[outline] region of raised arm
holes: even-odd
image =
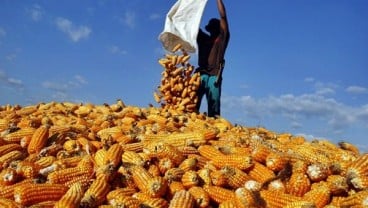
[[[220,17],[220,25],[222,30],[227,33],[229,32],[227,18],[226,10],[224,4],[222,0],[217,0],[217,5]]]

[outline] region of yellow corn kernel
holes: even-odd
[[[182,48],[182,46],[179,42],[178,44],[176,44],[172,50],[173,53],[177,52],[178,50]]]
[[[137,166],[133,166],[129,169],[133,179],[135,183],[141,191],[145,191],[146,187],[146,185],[147,181],[148,181],[154,177],[144,168],[145,167],[135,165]]]
[[[119,195],[120,196],[116,196],[116,197],[109,200],[108,203],[114,207],[140,207],[138,206],[142,203],[139,200],[131,196]]]
[[[237,203],[237,201],[231,200],[227,200],[229,201],[224,201],[220,203],[219,204],[218,208],[236,208],[240,207]]]
[[[146,146],[146,148],[144,151],[148,156],[152,158],[155,157],[160,159],[164,158],[168,158],[172,160],[173,161],[175,165],[179,165],[184,159],[184,156],[178,150],[175,146],[162,142],[153,142]]]
[[[340,207],[357,207],[357,208],[361,207],[365,207],[367,206],[368,190],[363,190],[352,194],[347,197],[343,198],[339,204]]]
[[[151,163],[153,164],[149,164],[147,171],[153,176],[160,176],[162,175],[160,170],[157,164]]]
[[[126,151],[133,151],[138,152],[142,151],[144,146],[143,142],[135,142],[131,143],[123,144],[122,146],[125,152]]]
[[[330,175],[326,180],[328,188],[329,186],[329,191],[330,191],[332,195],[342,195],[347,193],[349,188],[348,182],[347,181],[345,177],[340,175]]]
[[[366,175],[366,174],[368,171],[368,153],[366,153],[360,156],[354,161],[352,163],[348,168],[346,173],[347,177],[348,183],[352,184],[355,188],[360,189],[364,189],[368,187],[368,178]]]
[[[271,153],[271,149],[265,145],[257,143],[253,149],[251,153],[252,158],[256,161],[261,163],[265,163],[267,156]]]
[[[49,127],[44,125],[45,126],[41,126],[38,128],[36,130],[33,134],[29,144],[27,148],[29,154],[36,153],[40,153],[40,152],[44,147],[47,141],[49,134]]]
[[[288,158],[279,153],[275,152],[272,152],[268,154],[265,160],[266,167],[273,171],[277,172],[285,168],[286,164],[289,162]]]
[[[188,189],[189,193],[193,196],[196,202],[196,207],[204,208],[209,206],[210,202],[210,198],[208,194],[202,187],[198,186],[194,186]]]
[[[28,136],[32,136],[34,133],[36,129],[31,127],[24,127],[26,128],[22,128],[14,132],[7,134],[3,137],[3,141],[4,140],[8,142],[20,142],[22,138]]]
[[[176,192],[181,190],[185,190],[185,188],[181,182],[182,181],[171,181],[169,184],[169,191],[168,189],[169,198],[173,198],[172,197]]]
[[[170,201],[170,203],[169,208],[189,208],[194,207],[195,203],[195,199],[194,198],[188,191],[184,190],[180,190],[175,193],[173,197]]]
[[[319,206],[314,205],[316,204],[310,201],[306,201],[303,200],[299,201],[291,202],[285,205],[284,208],[316,208]]]
[[[71,186],[66,193],[62,196],[60,200],[56,202],[54,208],[78,208],[84,193],[84,191],[81,183],[77,182],[72,185]]]
[[[0,198],[4,198],[13,199],[14,191],[15,188],[19,186],[21,186],[28,183],[34,183],[33,179],[25,179],[21,181],[11,185],[1,186],[0,187]]]
[[[29,206],[40,202],[47,201],[51,201],[58,200],[66,193],[68,189],[66,186],[59,184],[49,184],[45,183],[43,184],[26,184],[19,186],[14,189],[14,200],[18,203],[25,206]]]
[[[111,187],[108,180],[107,176],[101,175],[95,179],[90,186],[86,191],[83,196],[81,200],[80,205],[83,207],[95,207],[101,205],[109,191],[110,191]]]

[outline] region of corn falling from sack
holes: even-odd
[[[158,88],[156,92],[154,92],[154,97],[156,102],[161,104],[164,109],[174,109],[185,112],[194,112],[198,100],[196,92],[200,84],[200,77],[199,73],[193,73],[194,67],[189,63],[190,55],[183,49],[182,49],[180,43],[173,48],[173,49],[171,54],[166,54],[166,56],[158,61],[159,63],[164,69],[162,73],[161,84]]]

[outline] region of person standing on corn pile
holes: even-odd
[[[226,12],[224,4],[222,0],[216,0],[220,19],[216,18],[211,18],[205,28],[209,35],[200,29],[197,37],[198,51],[198,67],[195,71],[200,73],[201,77],[201,83],[197,92],[198,98],[196,109],[199,112],[203,96],[206,95],[208,107],[208,116],[213,117],[220,116],[220,103],[222,79],[222,73],[225,62],[224,57],[230,36]]]

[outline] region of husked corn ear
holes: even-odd
[[[349,188],[348,182],[344,176],[338,175],[330,175],[326,180],[328,188],[329,186],[329,191],[330,191],[332,195],[342,195],[347,193]]]
[[[210,198],[208,194],[202,187],[198,186],[192,186],[192,187],[188,189],[189,193],[192,195],[195,200],[196,207],[204,208],[209,206],[210,202]]]
[[[104,164],[109,165],[110,165],[115,168],[121,163],[122,155],[124,151],[121,145],[117,143],[115,143],[108,149],[104,158]]]
[[[199,154],[206,158],[211,160],[214,157],[218,156],[221,157],[225,155],[219,150],[215,147],[210,145],[202,145],[198,147]]]
[[[236,200],[235,200],[238,207],[255,207],[259,206],[256,201],[257,201],[255,194],[249,190],[243,187],[242,187],[235,189],[235,196]]]
[[[0,207],[5,208],[21,208],[21,205],[17,203],[13,200],[5,198],[0,198]]]
[[[7,134],[3,137],[3,141],[4,140],[8,142],[20,142],[22,138],[28,136],[32,136],[34,133],[36,129],[32,127],[25,127],[11,133]]]
[[[82,207],[95,207],[101,205],[104,200],[105,200],[106,196],[110,190],[111,187],[107,178],[107,176],[101,175],[100,176],[96,178],[88,188],[81,199],[80,203]]]
[[[296,172],[292,174],[290,179],[287,184],[287,192],[292,195],[296,196],[301,197],[307,192],[310,190],[311,186],[311,182],[307,175],[301,172]]]
[[[348,182],[358,189],[364,189],[368,187],[368,174],[367,176],[368,168],[368,153],[365,153],[359,157],[354,161],[352,163],[348,168],[346,173]]]
[[[8,167],[11,162],[13,161],[20,160],[24,158],[25,154],[22,152],[18,150],[14,150],[12,151],[7,153],[1,156],[0,157],[0,169]]]
[[[145,191],[146,189],[146,185],[147,181],[148,181],[154,177],[144,168],[145,167],[135,165],[135,166],[130,167],[130,172],[135,183],[141,191]]]
[[[66,186],[59,184],[49,184],[43,183],[45,184],[24,184],[15,188],[14,191],[14,201],[24,206],[29,206],[40,202],[47,201],[53,201],[58,200],[66,193],[68,189]]]
[[[9,143],[11,144],[5,144],[0,146],[0,157],[12,151],[13,151],[17,150],[22,151],[23,148],[18,144],[14,143]]]
[[[173,161],[175,165],[179,165],[184,159],[184,156],[178,150],[175,146],[162,142],[155,142],[148,145],[147,146],[144,152],[150,157],[155,157],[160,159],[164,158],[168,158],[172,160]]]
[[[218,204],[220,205],[217,207],[222,208],[238,208],[238,205],[236,201],[232,200],[227,200],[229,201],[225,201]]]
[[[39,126],[41,127],[37,128],[33,134],[27,149],[29,154],[36,153],[40,153],[40,152],[44,147],[47,141],[49,134],[49,126],[43,125],[45,126]]]
[[[190,191],[182,190],[176,192],[173,197],[170,201],[170,203],[169,208],[194,208],[195,204],[195,200],[193,196],[188,192]]]
[[[339,142],[338,144],[340,147],[341,148],[345,150],[351,151],[352,152],[356,155],[360,155],[360,152],[358,147],[348,142],[347,142],[341,141],[343,142]]]
[[[111,207],[140,207],[138,206],[142,203],[139,200],[131,196],[119,195],[121,196],[117,196],[117,197],[110,200],[109,199],[109,204],[113,206]]]
[[[212,200],[217,203],[219,203],[230,200],[234,200],[235,198],[235,194],[232,190],[217,186],[212,186],[205,186],[203,187],[206,192],[207,192],[211,199]]]
[[[7,169],[3,169],[0,173],[0,185],[6,185],[4,186],[10,185],[15,183],[19,180],[20,176],[21,175],[18,175],[15,169],[9,168],[5,168]]]
[[[198,162],[199,161],[195,158],[186,158],[181,164],[180,162],[179,168],[183,169],[184,171],[195,170]]]
[[[331,193],[326,183],[316,183],[315,186],[312,186],[312,189],[308,192],[304,194],[303,199],[305,201],[314,202],[314,203],[317,208],[321,208],[325,207],[329,202],[330,204]]]
[[[249,169],[248,175],[252,178],[261,183],[265,183],[265,182],[270,180],[271,179],[276,177],[276,176],[273,171],[267,168],[267,167],[260,163],[255,161],[254,164],[250,170]]]
[[[220,168],[226,166],[231,166],[236,167],[242,170],[245,170],[253,166],[254,164],[251,156],[247,155],[243,155],[231,154],[230,155],[226,155],[220,156],[217,155],[212,157],[211,161],[215,166]]]
[[[47,179],[51,184],[63,184],[67,186],[69,186],[76,182],[81,182],[83,185],[89,182],[93,175],[94,169],[92,165],[90,164],[83,164],[81,165],[76,166],[78,167],[73,167],[57,170],[48,174]]]
[[[193,170],[191,170],[184,172],[184,173],[181,179],[182,182],[184,187],[188,188],[187,189],[194,186],[198,185],[200,181],[200,177],[198,176],[197,172]]]
[[[56,202],[54,208],[78,208],[84,194],[84,190],[81,183],[77,182],[72,185],[71,186],[66,193],[62,196],[60,200]]]
[[[318,163],[314,163],[314,164],[309,165],[306,172],[311,181],[316,182],[318,182],[324,180],[330,175],[331,175],[331,172],[327,166],[323,164]]]
[[[251,180],[251,176],[250,178],[246,173],[239,169],[235,167],[231,166],[224,166],[221,170],[222,174],[223,173],[227,180],[227,183],[230,187],[235,188],[242,187],[245,183],[246,181]]]
[[[168,184],[165,178],[164,178],[160,176],[154,176],[147,181],[145,187],[143,191],[151,197],[155,198],[164,196],[168,188]]]
[[[132,151],[124,151],[124,153],[122,155],[122,159],[123,165],[129,164],[133,165],[137,165],[142,166],[145,164],[145,160],[143,159],[139,153]]]
[[[126,196],[132,196],[135,192],[136,194],[137,190],[133,188],[129,187],[125,187],[123,188],[117,188],[113,190],[112,190],[106,195],[106,199],[109,201],[121,195]]]
[[[228,177],[222,172],[224,171],[216,170],[215,171],[211,171],[210,173],[210,177],[212,184],[212,185],[216,186],[220,186],[221,187],[227,185],[228,181]]]
[[[1,185],[0,188],[0,198],[4,198],[13,199],[14,193],[14,189],[19,186],[23,186],[25,184],[29,184],[34,183],[33,179],[25,179],[17,183],[15,183],[11,185],[4,185],[6,186]]]
[[[182,181],[171,181],[169,184],[169,189],[168,191],[171,199],[173,195],[178,191],[182,190],[186,190],[182,183],[180,182]]]
[[[144,201],[140,204],[141,207],[145,207],[158,208],[167,208],[169,205],[168,201],[162,198],[151,198],[149,199],[148,199]]]
[[[275,192],[268,190],[261,190],[260,193],[260,197],[264,200],[265,204],[265,207],[284,208],[287,204],[291,203],[302,200],[300,199],[302,198],[289,194],[277,192],[277,194],[275,194]]]
[[[356,208],[363,207],[367,207],[368,205],[368,201],[367,203],[368,197],[368,190],[363,190],[365,191],[359,191],[361,192],[354,193],[345,198],[343,198],[339,204],[340,207],[358,207]]]
[[[305,201],[301,200],[303,201],[298,201],[292,202],[287,204],[284,208],[317,208],[317,206],[315,205],[316,204],[310,201]]]
[[[273,171],[277,172],[283,169],[289,161],[288,157],[286,157],[280,153],[272,152],[267,155],[265,163],[267,167],[268,168]]]

